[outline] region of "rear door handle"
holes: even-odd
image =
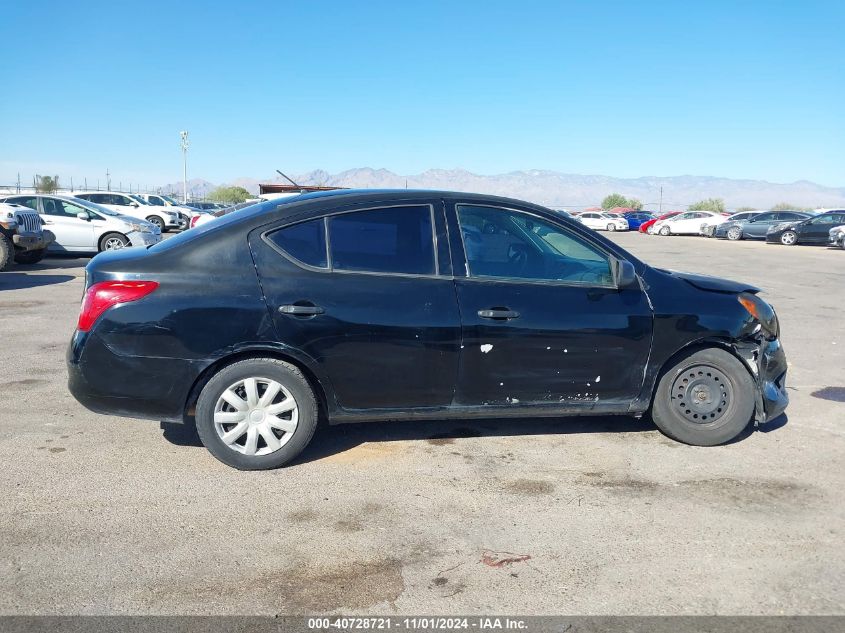
[[[520,314],[518,312],[507,309],[495,308],[493,309],[489,309],[479,310],[477,314],[482,318],[496,320],[507,320],[519,318]]]
[[[283,305],[279,307],[279,313],[297,316],[312,316],[324,313],[324,309],[318,306],[310,305],[301,305],[292,304],[288,305]]]

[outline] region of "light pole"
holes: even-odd
[[[187,152],[189,144],[188,135],[188,131],[180,131],[181,142],[181,146],[183,154],[183,203],[187,204],[188,200],[187,179]]]

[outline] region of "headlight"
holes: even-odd
[[[774,338],[779,337],[779,324],[778,319],[774,310],[768,303],[756,295],[749,293],[742,293],[738,295],[738,300],[741,304],[748,312],[752,316],[759,321],[764,331]]]
[[[776,232],[791,227],[790,223],[782,223],[773,226],[769,228],[767,232]]]
[[[128,225],[131,232],[132,231],[144,233],[148,233],[152,232],[151,226],[144,224],[136,223],[132,223]]]

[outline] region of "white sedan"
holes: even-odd
[[[595,230],[620,231],[626,231],[630,228],[627,221],[624,217],[602,212],[585,212],[575,218],[588,227]]]
[[[719,213],[707,211],[689,211],[667,219],[661,220],[657,222],[651,227],[654,233],[665,236],[672,235],[701,235],[702,224],[717,224],[722,222],[726,219]]]

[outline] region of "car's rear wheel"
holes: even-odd
[[[108,251],[119,250],[128,246],[130,243],[129,239],[125,236],[119,233],[107,233],[100,239],[100,251]]]
[[[659,234],[662,236],[668,236],[671,234],[671,230],[668,226],[664,226],[659,230]]]
[[[14,261],[19,264],[30,265],[40,262],[44,257],[46,252],[46,248],[42,248],[23,252],[19,252],[14,255]]]
[[[159,228],[162,233],[166,232],[164,221],[160,217],[153,215],[146,217],[147,221],[153,224]]]
[[[222,369],[211,378],[202,389],[197,404],[195,417],[198,434],[204,445],[216,458],[228,465],[241,470],[260,470],[280,467],[294,459],[309,443],[317,426],[318,409],[313,390],[300,370],[288,363],[273,358],[257,358],[237,362]]]
[[[726,351],[718,348],[708,348],[688,355],[663,374],[658,384],[652,404],[651,416],[655,424],[664,434],[683,443],[700,446],[712,446],[725,443],[737,437],[750,424],[755,408],[755,384],[749,372],[738,359]]]
[[[612,223],[609,223],[606,228],[608,232],[613,232],[617,230],[616,225]]]
[[[731,227],[727,232],[727,239],[734,241],[741,240],[743,234],[741,228],[737,227]]]
[[[790,231],[786,231],[781,235],[780,240],[783,245],[793,245],[797,243],[797,235],[794,231],[788,230]]]

